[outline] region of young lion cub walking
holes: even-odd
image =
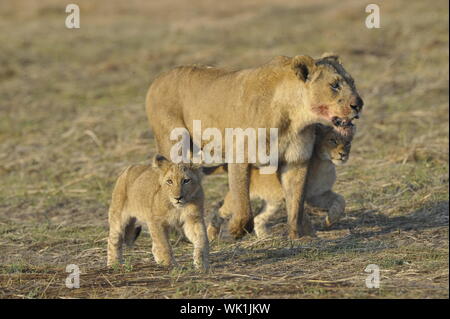
[[[208,259],[209,249],[203,214],[204,195],[201,185],[201,170],[190,164],[175,164],[158,154],[153,161],[153,165],[137,165],[129,166],[119,177],[114,188],[109,213],[110,234],[109,232],[107,266],[122,262],[122,246],[124,242],[129,246],[136,240],[141,230],[141,226],[136,226],[137,220],[147,223],[152,239],[152,251],[156,262],[166,266],[175,264],[175,263],[168,235],[168,227],[181,227],[185,235],[194,245],[193,259],[196,268],[208,269],[209,263]]]

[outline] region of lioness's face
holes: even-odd
[[[159,159],[159,163],[155,159],[156,166],[160,168],[160,177],[159,181],[164,194],[166,194],[169,200],[173,205],[174,207],[179,208],[192,201],[201,187],[201,178],[200,173],[196,167],[195,169],[192,165],[186,164],[175,164],[165,159]]]
[[[346,135],[352,134],[349,126],[352,120],[359,117],[363,106],[363,101],[356,88],[353,78],[346,71],[335,55],[329,55],[316,60],[311,60],[304,56],[293,61],[299,65],[297,67],[300,80],[304,81],[308,89],[308,100],[312,113],[322,120],[321,123],[327,125],[333,125],[341,134]]]
[[[342,165],[346,163],[349,157],[350,151],[351,149],[352,137],[344,136],[340,134],[334,130],[332,130],[324,136],[320,145],[319,146],[319,155],[322,160],[330,160],[336,165]]]

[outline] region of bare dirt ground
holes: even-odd
[[[7,298],[253,298],[448,298],[449,135],[448,92],[448,1],[377,1],[381,9],[381,29],[366,29],[365,1],[292,0],[272,1],[114,1],[76,1],[81,7],[81,29],[65,29],[65,4],[57,0],[29,1],[19,0],[0,3],[0,197],[0,298]],[[329,231],[320,227],[321,212],[314,215],[319,238],[290,241],[285,236],[283,211],[274,227],[274,237],[260,241],[252,234],[237,242],[224,238],[211,246],[211,273],[199,274],[191,268],[191,245],[173,236],[176,257],[182,267],[169,270],[156,265],[150,253],[151,241],[147,233],[138,240],[135,248],[126,251],[126,264],[122,269],[106,270],[107,211],[113,183],[121,169],[127,164],[146,161],[156,150],[144,111],[144,97],[149,84],[158,73],[180,64],[202,63],[237,68],[257,65],[276,55],[306,54],[318,56],[327,51],[337,52],[355,79],[365,101],[364,115],[360,118],[349,164],[338,168],[337,191],[347,198],[347,217]],[[225,175],[205,178],[208,212],[212,211],[228,189]],[[382,269],[380,289],[366,289],[364,268],[374,263]],[[64,284],[67,264],[77,264],[82,272],[80,289],[67,289]]]

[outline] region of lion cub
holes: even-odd
[[[125,169],[116,182],[109,211],[109,223],[110,227],[107,262],[108,266],[122,262],[122,246],[123,242],[130,245],[136,240],[141,230],[141,226],[136,226],[136,221],[146,222],[152,238],[152,252],[157,263],[167,266],[175,264],[171,246],[169,241],[168,232],[168,227],[181,227],[186,236],[194,245],[193,259],[196,268],[208,269],[209,263],[208,259],[209,249],[203,214],[204,195],[201,185],[201,170],[191,164],[175,164],[158,154],[153,161],[153,165],[132,165]]]
[[[327,210],[327,215],[325,219],[324,226],[329,227],[335,223],[344,215],[345,207],[345,201],[343,196],[331,191],[336,179],[335,165],[340,165],[345,164],[349,157],[351,146],[351,142],[355,132],[356,128],[352,126],[352,133],[348,136],[344,136],[331,128],[320,125],[316,125],[316,141],[313,154],[310,165],[310,174],[308,177],[306,188],[306,201],[309,205],[323,210]],[[263,207],[260,213],[254,218],[255,232],[258,237],[263,237],[269,235],[269,230],[267,225],[270,219],[281,207],[284,202],[284,196],[282,187],[276,174],[260,174],[258,168],[252,168],[250,174],[250,194],[251,198],[259,198],[263,200]],[[230,202],[231,196],[229,191],[225,197],[224,202],[220,208],[218,214],[214,215],[208,227],[208,236],[210,240],[215,239],[225,218],[228,218],[231,214],[230,210],[231,206]],[[306,214],[304,218],[309,218]]]

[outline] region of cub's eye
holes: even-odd
[[[338,143],[336,139],[330,139],[330,140],[334,145],[338,145]]]
[[[335,91],[336,91],[340,89],[340,86],[339,81],[336,81],[332,83],[331,82],[330,87]]]
[[[191,182],[191,179],[184,179],[183,182],[183,184],[187,184],[187,183]]]
[[[170,179],[166,180],[166,182],[168,185],[172,185],[173,183],[174,182]]]

